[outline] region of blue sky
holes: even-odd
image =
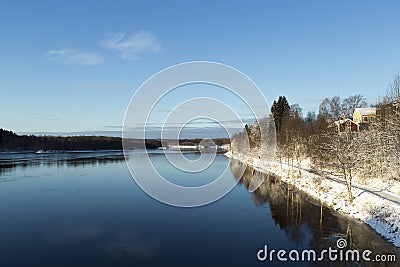
[[[323,97],[338,95],[345,97],[357,93],[365,95],[370,103],[374,103],[383,94],[396,73],[400,72],[400,31],[398,19],[399,1],[283,1],[1,1],[0,6],[0,70],[1,106],[0,127],[20,132],[90,132],[118,130],[122,124],[125,110],[135,90],[151,75],[169,66],[179,63],[197,60],[217,61],[234,67],[248,75],[261,89],[270,103],[280,95],[286,95],[291,104],[298,102],[305,112],[309,110],[316,111]]]

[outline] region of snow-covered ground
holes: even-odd
[[[395,182],[385,182],[380,179],[369,180],[365,185],[366,181],[356,180],[353,184],[352,192],[354,198],[353,203],[349,203],[345,184],[337,177],[330,175],[320,175],[315,173],[310,167],[310,162],[306,160],[301,163],[300,170],[300,174],[297,167],[275,162],[270,163],[256,158],[249,158],[247,164],[262,172],[270,172],[281,177],[282,180],[294,186],[322,202],[333,209],[359,219],[371,227],[399,248],[400,246],[400,184]],[[225,155],[243,162],[244,156],[236,153],[233,156],[229,150]]]

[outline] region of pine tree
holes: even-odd
[[[279,133],[281,131],[283,122],[286,118],[287,120],[290,115],[290,107],[288,102],[285,96],[280,96],[278,100],[279,101],[274,101],[272,106],[271,109],[275,121],[276,131]]]

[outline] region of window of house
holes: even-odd
[[[374,122],[375,120],[375,118],[373,117],[371,117],[371,122]]]
[[[368,117],[365,117],[363,118],[364,122],[368,122]]]

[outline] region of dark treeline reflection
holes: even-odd
[[[236,160],[230,160],[230,168],[236,179],[248,189],[251,179],[265,179],[261,186],[255,191],[252,194],[254,204],[261,207],[268,205],[272,217],[275,222],[287,235],[293,242],[306,249],[314,249],[318,251],[330,248],[337,249],[336,242],[339,238],[346,238],[349,249],[356,249],[360,251],[360,255],[363,250],[370,250],[377,254],[396,254],[396,259],[400,259],[400,255],[399,251],[370,228],[364,224],[356,220],[341,214],[323,205],[309,196],[284,182],[278,177],[272,174],[267,174],[259,172],[250,167],[247,167]],[[321,266],[387,266],[388,263],[344,262],[333,262],[325,261],[320,263]]]
[[[27,153],[6,153],[0,154],[0,175],[10,173],[18,168],[22,169],[26,169],[40,167],[59,167],[57,168],[68,167],[95,166],[124,161],[124,157],[123,152],[119,151],[113,152],[108,151],[104,152],[76,152],[54,153],[43,154]]]

